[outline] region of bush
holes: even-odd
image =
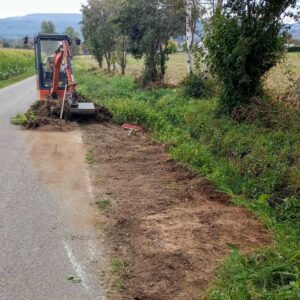
[[[185,96],[193,98],[203,99],[204,98],[208,98],[213,96],[213,84],[211,80],[209,79],[205,79],[198,75],[192,74],[189,76],[185,78],[182,83],[183,89]]]
[[[178,45],[176,41],[168,41],[166,48],[166,50],[165,48],[167,54],[169,54],[176,53],[178,48]]]
[[[289,47],[287,50],[287,52],[300,52],[300,46],[292,46],[294,47]]]
[[[243,0],[233,0],[228,2],[223,11],[218,11],[214,16],[211,23],[206,29],[205,44],[209,51],[208,57],[210,64],[211,70],[216,74],[222,85],[222,89],[220,101],[222,112],[230,114],[234,107],[250,103],[255,96],[261,95],[261,79],[263,75],[279,61],[285,51],[285,43],[287,35],[281,17],[282,12],[291,4],[291,1],[281,1],[276,5],[272,5],[270,1],[254,1],[250,0],[247,6]]]

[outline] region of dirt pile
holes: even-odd
[[[25,127],[28,129],[33,129],[43,127],[45,126],[50,127],[55,127],[60,126],[61,128],[62,122],[60,121],[60,117],[62,106],[62,100],[46,100],[44,101],[38,101],[33,104],[27,112],[26,114],[28,121]],[[108,122],[112,119],[112,115],[108,109],[103,106],[95,104],[96,111],[94,115],[91,116],[77,115],[71,113],[71,106],[67,100],[64,105],[63,120],[63,125],[67,124],[69,127],[76,124],[74,123],[86,122],[88,121],[92,123]],[[75,99],[79,102],[86,102],[90,103],[90,100],[81,95],[77,94]]]

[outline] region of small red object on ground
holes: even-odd
[[[134,131],[138,132],[143,131],[143,128],[139,126],[126,123],[122,125],[122,128],[127,130]]]

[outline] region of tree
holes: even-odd
[[[68,35],[71,39],[72,43],[71,45],[72,55],[75,56],[79,54],[79,48],[76,44],[76,38],[80,37],[79,36],[79,34],[75,31],[73,27],[69,26],[70,27],[67,27],[63,33],[64,34]]]
[[[116,36],[115,43],[115,51],[114,55],[115,57],[115,61],[118,63],[121,68],[121,74],[125,76],[125,72],[127,64],[127,54],[128,44],[128,40],[127,36],[123,33],[120,33],[120,34]]]
[[[261,84],[262,76],[275,65],[282,56],[285,50],[285,44],[287,36],[287,28],[284,23],[284,18],[288,8],[296,5],[296,0],[228,0],[225,6],[213,16],[209,26],[206,27],[206,31],[205,44],[209,51],[208,56],[211,69],[217,76],[222,86],[222,90],[220,102],[223,113],[231,113],[233,109],[237,106],[248,104],[257,96],[262,94]]]
[[[185,48],[187,56],[187,74],[189,75],[193,74],[195,62],[194,51],[198,52],[198,48],[194,45],[195,36],[197,33],[200,38],[202,33],[197,32],[197,25],[207,23],[216,10],[217,9],[221,9],[223,4],[223,0],[184,0],[185,4],[186,14],[186,48]],[[205,69],[208,68],[204,65]]]
[[[56,29],[54,23],[51,21],[43,21],[41,25],[41,33],[56,33]]]
[[[193,70],[193,49],[194,39],[196,28],[197,23],[200,19],[200,5],[199,0],[186,0],[185,6],[186,8],[186,42],[187,64],[187,69],[188,75],[192,74]]]
[[[88,45],[90,50],[97,60],[101,68],[102,66],[103,58],[105,58],[109,71],[111,71],[111,67],[112,59],[115,53],[116,37],[116,30],[114,20],[116,16],[116,9],[118,2],[117,0],[104,0],[100,1],[96,0],[89,0],[87,4],[82,6],[82,12],[83,16],[82,25],[82,32]]]
[[[142,0],[128,0],[121,10],[118,21],[122,29],[124,27],[124,33],[128,36],[129,46],[129,50],[135,58],[140,58],[145,57],[145,69],[143,79],[144,83],[154,81],[163,80],[166,72],[166,62],[168,58],[168,42],[172,36],[177,36],[184,33],[185,25],[185,17],[184,6],[181,1],[173,0],[164,0],[160,2],[153,0],[146,1]]]

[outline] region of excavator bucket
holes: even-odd
[[[35,36],[33,43],[35,54],[38,96],[39,100],[63,100],[64,96],[70,105],[70,113],[76,115],[94,115],[96,111],[95,104],[88,102],[83,102],[77,94],[76,89],[77,84],[75,82],[72,65],[72,60],[71,45],[74,41],[77,45],[81,45],[79,39],[72,41],[68,35],[48,34],[39,34]],[[29,43],[28,37],[24,37],[24,43]],[[65,95],[65,88],[67,85],[67,90]]]
[[[83,103],[78,103],[78,106],[76,107],[71,107],[70,111],[72,115],[95,115],[96,109],[94,104],[92,103],[85,103],[81,102]]]

